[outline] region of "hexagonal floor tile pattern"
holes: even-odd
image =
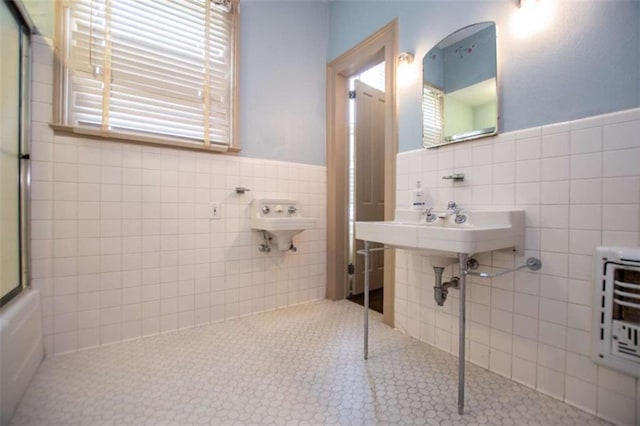
[[[466,404],[464,416],[457,415],[457,358],[409,337],[382,324],[380,314],[370,314],[370,350],[367,362],[362,357],[362,307],[347,301],[322,301],[207,326],[46,359],[39,368],[12,420],[12,425],[91,425],[95,424],[140,425],[148,424],[277,425],[449,425],[478,424],[501,425],[593,425],[606,423],[588,414],[473,365],[467,363]]]

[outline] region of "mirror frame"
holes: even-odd
[[[460,28],[452,32],[443,38],[424,54],[423,61],[421,95],[422,123],[422,136],[423,148],[428,149],[456,143],[494,136],[499,133],[500,121],[500,102],[498,48],[498,30],[495,21],[481,21]],[[439,143],[426,143],[425,138],[425,129],[424,120],[425,116],[424,93],[425,87],[428,82],[424,77],[424,61],[432,50],[454,35],[461,32],[480,25],[493,25],[495,30],[495,54],[494,58],[495,64],[495,82],[496,98],[495,125],[493,131],[487,132],[482,132],[481,129],[467,132],[465,136],[450,140],[446,140],[444,136],[444,117],[442,118],[441,127],[442,136]],[[465,36],[462,40],[466,39],[469,36]],[[444,113],[444,105],[441,112]],[[430,83],[429,86],[434,87]]]

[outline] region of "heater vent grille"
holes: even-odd
[[[635,361],[640,361],[640,346],[638,340],[640,332],[640,328],[636,325],[626,322],[614,320],[612,330],[612,353],[625,358]]]
[[[594,312],[593,319],[594,329],[592,357],[595,362],[640,378],[640,249],[617,248],[611,247],[598,247],[596,251]]]

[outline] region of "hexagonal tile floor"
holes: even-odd
[[[12,425],[61,424],[67,425],[116,424],[120,425],[165,424],[301,424],[312,425],[337,424],[372,425],[376,424],[419,425],[485,424],[568,425],[606,424],[595,417],[468,363],[466,411],[463,416],[457,415],[457,359],[448,354],[409,337],[382,324],[380,314],[371,312],[370,357],[366,362],[362,357],[362,308],[348,301],[335,302],[323,301],[212,325],[47,359],[43,362],[12,419]]]

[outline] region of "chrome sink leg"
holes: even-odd
[[[364,241],[364,308],[364,359],[367,360],[368,358],[368,333],[369,329],[368,325],[369,305],[369,268],[370,246],[370,241]]]
[[[465,375],[465,324],[466,320],[465,316],[466,312],[466,277],[468,254],[464,253],[458,253],[460,274],[459,281],[459,304],[459,350],[458,373],[458,412],[461,416],[464,411],[464,397]]]

